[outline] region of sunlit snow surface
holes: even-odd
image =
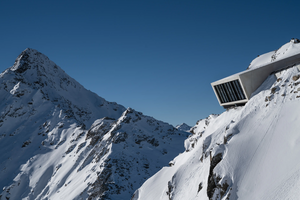
[[[219,115],[210,115],[207,119],[199,120],[193,128],[181,125],[177,128],[136,111],[107,101],[84,88],[45,56],[35,50],[27,49],[17,59],[13,66],[0,74],[0,188],[4,188],[0,195],[0,199],[101,199],[164,200],[200,199],[227,200],[243,199],[282,200],[297,200],[300,195],[300,163],[298,159],[300,151],[300,118],[298,112],[300,108],[300,73],[296,66],[284,71],[277,80],[272,74],[253,94],[246,106],[230,109]],[[299,43],[291,41],[276,51],[260,56],[251,63],[250,68],[255,68],[299,52]],[[192,133],[187,139],[188,131]]]
[[[285,44],[277,50],[266,53],[259,56],[253,60],[248,68],[249,69],[259,68],[260,67],[276,61],[279,60],[295,55],[300,53],[300,44],[298,39],[292,39],[291,41]]]
[[[208,199],[207,190],[209,172],[212,158],[221,152],[222,160],[214,167],[213,172],[215,176],[215,186],[213,195],[210,199],[233,199],[251,200],[255,199],[262,200],[276,200],[299,199],[300,193],[300,164],[299,160],[300,150],[300,79],[296,80],[296,75],[300,75],[296,66],[283,72],[280,78],[276,80],[274,75],[269,76],[246,105],[226,111],[219,116],[212,115],[207,119],[199,121],[193,129],[194,133],[186,142],[187,151],[182,153],[173,160],[174,166],[164,168],[145,182],[141,188],[135,192],[134,199],[145,200],[159,199],[163,200],[176,199]],[[193,149],[189,143],[195,143]]]
[[[169,124],[156,120],[130,108],[126,109],[122,106],[115,103],[109,102],[84,88],[44,55],[33,49],[26,49],[17,59],[14,65],[0,74],[0,188],[4,190],[0,192],[0,199],[18,200],[23,199],[130,199],[136,189],[141,186],[143,182],[164,166],[177,155],[184,150],[184,141],[189,133],[183,131],[179,131]]]

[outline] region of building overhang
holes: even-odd
[[[265,80],[271,73],[278,72],[282,70],[300,63],[300,53],[292,56],[276,61],[266,65],[252,69],[249,69],[239,73],[235,74],[214,82],[211,85],[218,100],[219,104],[225,108],[231,107],[237,105],[243,105],[248,102],[252,94]]]

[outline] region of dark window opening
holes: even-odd
[[[246,99],[242,88],[240,84],[239,80],[236,80],[232,81],[221,84],[214,86],[216,92],[218,97],[221,102],[221,103],[225,103],[242,100]]]

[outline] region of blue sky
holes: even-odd
[[[32,1],[0,0],[0,71],[3,71],[14,63],[15,58],[27,47],[34,48],[46,55],[70,75],[88,89],[109,101],[113,101],[175,125],[185,122],[191,125],[195,125],[196,121],[206,117],[210,114],[223,112],[223,108],[219,106],[209,83],[246,69],[252,60],[258,55],[277,49],[292,38],[300,38],[300,27],[298,23],[300,2],[292,1],[192,1],[143,0],[135,1],[128,0],[70,1]]]

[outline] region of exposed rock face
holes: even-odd
[[[14,65],[0,74],[0,188],[4,189],[0,195],[0,199],[75,199],[130,199],[133,193],[143,182],[171,160],[184,149],[183,142],[187,136],[187,132],[179,131],[169,124],[156,120],[132,109],[127,109],[116,103],[109,102],[84,88],[44,55],[33,49],[26,49],[17,58]]]
[[[212,199],[214,193],[217,188],[217,183],[218,181],[216,176],[213,172],[213,171],[215,167],[222,159],[222,154],[220,153],[218,154],[211,159],[211,163],[209,173],[208,180],[207,193],[207,197],[208,195],[209,199]]]
[[[178,153],[179,149],[183,150],[183,146],[178,145],[178,141],[182,141],[188,135],[184,132],[180,132],[170,125],[156,120],[150,117],[145,116],[141,113],[128,108],[118,120],[97,120],[92,128],[87,135],[87,138],[91,137],[91,145],[95,144],[91,155],[97,162],[107,154],[104,170],[98,177],[96,182],[90,186],[88,190],[95,199],[114,199],[118,193],[124,195],[124,199],[130,198],[136,188],[142,184],[148,177],[152,175],[160,168],[168,163],[176,155],[173,151]],[[145,154],[150,150],[152,154]],[[113,152],[119,152],[116,154]]]

